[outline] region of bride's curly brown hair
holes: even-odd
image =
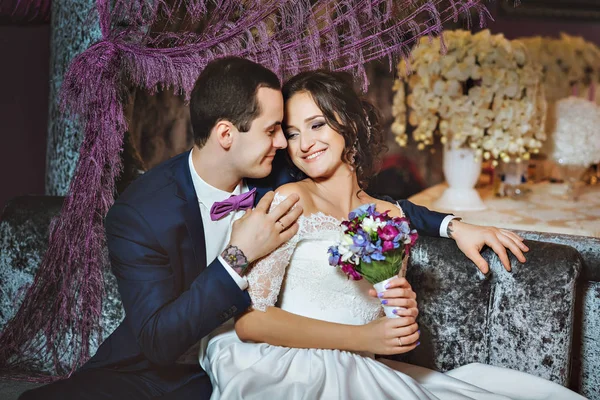
[[[356,172],[359,185],[363,190],[367,188],[369,181],[379,170],[381,163],[381,157],[386,149],[378,111],[369,101],[359,96],[354,89],[351,75],[343,72],[334,72],[323,70],[314,70],[300,73],[289,80],[282,87],[284,101],[287,102],[293,95],[304,92],[309,93],[323,114],[328,125],[345,138],[345,148],[342,154],[342,160],[353,167]]]

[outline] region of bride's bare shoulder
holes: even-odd
[[[382,212],[389,211],[389,215],[393,217],[403,217],[404,213],[400,207],[395,203],[390,202],[374,198],[372,198],[372,202],[376,204],[376,208],[378,212]]]
[[[314,202],[310,191],[308,187],[308,182],[303,181],[288,183],[279,187],[274,192],[283,197],[287,197],[292,194],[296,194],[301,198],[298,202],[303,208],[305,212],[314,208]]]

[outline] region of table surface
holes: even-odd
[[[464,222],[488,226],[495,226],[504,228],[587,236],[600,237],[600,185],[586,186],[582,189],[579,199],[575,201],[564,199],[565,185],[556,183],[542,182],[543,183],[527,184],[523,187],[529,190],[528,194],[518,200],[506,197],[496,197],[490,185],[477,189],[488,209],[480,211],[467,211],[453,212],[449,210],[435,210],[445,212],[450,212],[463,218]],[[433,209],[431,204],[441,195],[447,186],[445,183],[433,186],[409,198],[411,202]]]

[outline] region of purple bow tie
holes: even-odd
[[[240,210],[244,210],[248,209],[252,207],[254,203],[256,188],[254,188],[248,192],[238,195],[232,195],[226,200],[219,202],[215,202],[212,206],[210,212],[211,220],[215,221],[220,219],[234,211]]]

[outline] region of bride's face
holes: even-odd
[[[284,130],[288,143],[288,153],[293,163],[310,178],[328,178],[341,168],[349,169],[347,164],[342,161],[342,156],[345,146],[344,138],[327,124],[322,112],[308,92],[299,92],[291,97],[285,104]]]

